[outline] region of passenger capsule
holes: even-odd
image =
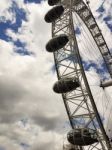
[[[97,135],[95,131],[91,129],[83,128],[79,129],[76,129],[72,130],[67,134],[67,138],[70,143],[74,145],[85,146],[93,144],[97,142],[98,142],[97,137]]]
[[[62,79],[56,82],[53,87],[54,92],[59,93],[64,93],[69,92],[76,89],[76,88],[80,86],[78,81],[76,80],[78,79],[72,78],[65,78],[63,79]]]
[[[60,17],[63,13],[64,12],[64,8],[61,4],[60,6],[56,6],[54,7],[49,11],[48,12],[45,16],[45,18],[44,18],[47,23],[50,23],[54,21]]]
[[[59,2],[61,1],[59,0],[48,0],[48,4],[51,6],[55,5]]]
[[[48,42],[46,46],[46,50],[49,52],[54,52],[62,48],[66,45],[69,40],[67,36],[68,35],[62,34],[53,38]]]

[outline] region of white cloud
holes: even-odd
[[[11,8],[12,2],[13,1],[5,0],[4,1],[0,1],[0,22],[7,22],[5,21],[10,20],[13,24],[15,21],[15,14],[10,11],[9,10],[10,6]]]
[[[2,96],[0,102],[1,111],[0,121],[1,133],[0,142],[7,150],[9,146],[12,150],[16,148],[17,150],[22,149],[19,143],[23,142],[28,144],[34,149],[41,147],[43,140],[47,142],[43,143],[50,148],[54,145],[55,150],[58,147],[57,140],[60,135],[57,131],[60,132],[55,128],[59,128],[63,126],[65,118],[61,118],[65,112],[64,111],[63,103],[61,97],[60,97],[53,93],[52,88],[53,83],[56,79],[56,75],[52,73],[51,69],[54,63],[52,54],[48,54],[45,49],[45,45],[50,37],[50,26],[45,23],[43,18],[48,8],[45,2],[40,5],[38,4],[27,4],[25,7],[28,17],[28,22],[23,21],[22,26],[19,30],[19,32],[15,34],[12,30],[8,29],[6,34],[11,37],[15,41],[18,39],[23,42],[26,42],[26,48],[31,51],[35,53],[35,56],[23,56],[23,57],[18,54],[14,52],[15,47],[13,42],[8,42],[0,40],[1,44],[0,67],[1,65],[0,74],[1,74],[0,78],[1,88],[0,86]],[[26,117],[32,119],[32,123],[29,123],[30,128],[35,129],[38,125],[41,130],[36,137],[35,134],[32,130],[30,132],[16,126],[15,123],[19,121],[20,119]],[[19,6],[24,7],[22,0]],[[39,143],[37,144],[37,139]]]

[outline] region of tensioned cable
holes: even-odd
[[[90,45],[87,45],[88,42],[87,42],[87,40],[85,41],[86,43],[81,44],[80,46],[82,47],[84,47],[84,50],[85,48],[87,49],[86,47],[88,46],[89,48],[88,49],[90,49]],[[95,53],[92,54],[92,57],[93,57],[93,54],[94,54],[96,61],[99,59],[97,58]],[[84,38],[83,39],[86,39],[86,36],[83,34],[83,32],[82,32],[82,35],[84,35]],[[80,36],[77,36],[78,39],[80,39]],[[77,26],[78,26],[78,23]],[[83,30],[83,29],[80,29]],[[91,52],[89,51],[91,53],[92,51]],[[88,59],[89,59],[89,56]],[[89,39],[90,39],[90,38]],[[89,41],[89,40],[88,41]],[[94,46],[94,45],[93,45]],[[98,48],[97,49],[98,49]],[[90,55],[91,55],[91,54]]]
[[[74,14],[77,20],[77,24],[78,26],[81,26],[90,40],[93,39],[92,35],[90,33],[89,29],[86,27],[85,23],[82,21],[82,19],[80,19],[80,17],[79,18],[77,14]],[[94,42],[95,45],[93,45],[93,43],[92,43],[93,41],[90,41],[91,43],[90,44],[93,45],[93,47],[96,45],[97,46],[94,40]],[[85,31],[85,28],[88,29],[89,32],[87,32],[87,30]],[[85,25],[85,28],[84,28]],[[80,23],[78,24],[78,23]],[[82,26],[81,25],[82,25]],[[91,37],[91,38],[90,37]]]
[[[88,57],[88,53],[86,53],[87,49],[88,46],[88,49],[92,49],[90,50],[95,49],[95,45],[93,45],[91,45],[92,42],[93,44],[93,40],[90,44],[89,39],[88,41],[89,38],[90,39],[92,38],[88,37],[88,39],[87,38],[86,37],[83,33],[82,31],[82,35],[85,37],[82,39],[86,39],[86,41],[83,42],[83,47],[84,46],[86,50],[85,49],[86,56],[90,61],[89,55]],[[89,53],[90,57],[91,55],[91,53],[92,52],[92,56],[94,56],[94,57],[96,61],[96,58],[98,63],[98,58],[95,52],[93,51],[94,52],[91,51],[91,52],[89,50],[90,55]],[[79,35],[79,39],[83,40],[80,38],[80,37]],[[82,44],[80,44],[81,45],[82,47]],[[85,32],[87,32],[86,30]],[[78,27],[78,24],[77,25]],[[82,28],[82,30],[83,30],[83,29]],[[84,43],[85,42],[87,43]],[[95,44],[95,41],[94,43]],[[89,44],[88,45],[88,43],[89,43]],[[100,54],[100,53],[99,52],[99,54]]]
[[[109,106],[109,102],[108,99],[106,104],[106,101],[103,95],[102,96],[102,102],[103,114],[103,119],[107,110],[108,104]],[[84,47],[87,47],[87,44],[86,46],[84,45],[85,43],[83,45]],[[111,114],[112,109],[111,107],[110,113]],[[110,120],[109,117],[110,119],[110,114],[109,116],[108,121]],[[84,27],[82,25],[81,27],[84,29]],[[77,22],[76,25],[78,26]],[[85,37],[84,33],[83,36]],[[93,44],[92,47],[94,46]],[[88,37],[90,37],[89,35]],[[82,31],[82,33],[83,33],[83,32]],[[89,43],[90,43],[90,42],[89,41]],[[89,44],[89,46],[90,46],[90,45]],[[95,57],[96,59],[96,56]],[[105,106],[106,106],[106,107],[105,108]],[[108,124],[107,123],[107,125],[108,125]],[[82,45],[81,45],[81,46],[82,46]]]
[[[105,96],[108,101],[109,107],[110,105],[110,110],[108,116],[107,125],[106,129],[107,131],[110,121],[112,122],[112,116],[111,118],[112,110],[112,103],[110,99],[108,97],[106,93],[106,90],[105,92]],[[111,106],[110,104],[111,102]]]
[[[89,36],[88,37],[87,39],[85,36],[83,33],[85,32],[82,32],[83,37],[84,36],[84,40],[86,38],[85,42],[86,42],[86,44],[83,42],[84,47],[86,47],[85,49],[87,49],[88,46],[87,46],[88,44],[88,42],[89,44],[90,47],[90,44],[91,43],[93,43],[93,40],[94,42],[94,45],[92,44],[93,46],[95,48],[91,48],[92,58],[94,54],[94,58],[96,59],[96,63],[95,61],[92,60],[92,62],[95,62],[95,64],[99,66],[101,70],[102,68],[103,70],[103,65],[104,61],[101,54],[98,50],[98,46],[96,44],[96,42],[95,42],[93,37],[91,35],[89,30],[86,26],[87,25],[83,26],[82,25],[81,30],[85,30],[86,36]],[[76,15],[77,20],[76,18],[77,21],[77,22],[75,22],[77,25],[78,26],[80,26],[80,24],[84,24],[83,21]],[[100,77],[100,79],[104,79],[104,74],[101,73],[100,70],[97,69],[97,71]],[[96,52],[92,51],[92,49],[95,49],[93,50],[97,49],[97,52],[95,51]],[[77,38],[81,39],[80,36],[77,36]],[[79,22],[81,21],[82,21],[82,23],[76,23]],[[85,50],[85,54],[86,52],[87,50]],[[90,60],[89,56],[88,59]],[[87,30],[87,28],[88,29],[88,33]],[[89,43],[88,40],[89,42],[90,40],[90,43]],[[87,59],[87,54],[86,57]],[[79,19],[81,20],[79,21],[79,20]],[[85,29],[86,27],[86,31]],[[81,43],[80,45],[82,45]],[[98,54],[98,58],[97,56]],[[100,66],[98,65],[100,64]],[[91,54],[90,55],[91,57]],[[99,61],[99,64],[98,63]]]
[[[102,101],[102,109],[104,110],[102,111],[102,116],[104,119],[106,112],[108,110],[107,108],[109,104],[109,101],[108,104],[106,104],[106,98],[103,97],[103,95],[102,95],[102,98],[100,99],[100,98],[99,98],[99,100],[96,102],[96,104],[99,102],[99,100],[101,100]],[[110,120],[110,115],[109,115],[108,122]],[[97,93],[99,93],[99,89]],[[112,110],[110,111],[110,114],[111,114],[111,112]],[[99,96],[99,97],[101,97]],[[102,100],[101,99],[102,99]],[[108,123],[109,124],[109,123]]]
[[[84,44],[82,45],[81,43],[81,47],[84,47],[82,46],[86,47]],[[78,24],[77,25],[78,27]],[[79,36],[79,38],[80,38],[80,37]],[[84,38],[85,40],[85,37]],[[86,43],[87,43],[87,42],[86,41]],[[87,49],[88,48],[86,48],[86,49]]]
[[[96,64],[98,64],[98,57],[97,57],[97,53],[94,52],[94,51],[92,51],[93,49],[95,49],[95,46],[96,46],[95,40],[94,42],[95,45],[92,44],[90,44],[93,43],[93,41],[90,41],[89,39],[91,39],[93,37],[89,38],[89,36],[88,36],[88,40],[87,37],[84,35],[84,32],[81,32],[82,35],[83,37],[83,39],[86,39],[85,41],[83,40],[84,42],[83,43],[79,44],[80,47],[85,47],[81,49],[87,49],[85,51],[86,54],[85,54],[87,58],[90,60],[90,57],[88,56],[88,53],[86,52],[88,50],[89,51],[89,54],[91,56],[91,53],[92,53],[92,58],[94,56],[94,61],[93,62],[95,62]],[[84,27],[81,28],[81,31],[83,30],[83,28],[84,28],[85,34],[87,32],[88,34],[87,35],[89,34],[87,31],[86,32]],[[81,36],[77,36],[78,39],[82,40],[82,37]],[[79,24],[78,23],[76,23],[77,26],[79,26]],[[103,57],[100,55],[100,52],[99,52],[99,56]],[[97,50],[99,49],[96,47]],[[91,49],[91,51],[89,50],[88,49]],[[99,75],[100,75],[100,72]],[[88,43],[90,43],[88,44]],[[92,46],[90,47],[90,46]],[[89,47],[87,48],[87,47]],[[91,47],[93,47],[91,48]],[[103,61],[103,59],[102,60]],[[97,60],[95,61],[95,60]],[[93,39],[94,40],[94,39]],[[97,62],[97,63],[96,62]],[[97,71],[98,71],[98,70]]]
[[[83,42],[84,49],[90,48],[89,47],[91,46],[88,44]],[[85,51],[85,55],[87,54],[86,50]],[[83,35],[84,37],[85,39],[85,35]],[[79,39],[81,39],[80,36]],[[90,56],[90,51],[89,54]],[[91,49],[93,49],[92,47]],[[89,55],[86,56],[87,57]],[[82,32],[82,34],[83,34],[83,33]],[[88,43],[88,40],[87,41]],[[86,42],[86,41],[85,40],[85,42]],[[88,58],[89,58],[90,57],[88,57]]]
[[[77,21],[81,23],[79,24],[83,25],[79,27],[83,28],[80,30],[85,31],[81,33],[83,34],[82,35],[84,36],[84,40],[86,37],[86,42],[85,40],[86,44],[86,47],[88,44],[89,48],[91,44],[91,48],[95,50],[96,48],[98,51],[98,48],[95,41],[94,40],[94,39],[90,33],[90,32],[86,26],[80,18],[80,22],[79,19],[79,18],[76,14]],[[93,52],[95,51],[92,52],[91,50],[91,52],[95,57],[96,58],[98,59],[99,58],[95,56],[98,56]],[[79,26],[78,22],[77,25],[78,26]],[[84,32],[86,35],[85,37]],[[99,54],[100,56],[100,51]],[[94,41],[94,45],[93,43]]]

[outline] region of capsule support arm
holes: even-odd
[[[101,82],[100,87],[102,87],[103,88],[112,86],[112,80],[107,81]]]

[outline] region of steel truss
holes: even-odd
[[[91,128],[95,130],[97,134],[99,142],[95,144],[85,147],[87,148],[76,146],[73,148],[77,149],[86,149],[90,150],[95,149],[111,150],[112,149],[104,128],[99,114],[94,101],[84,70],[79,52],[79,50],[75,35],[72,13],[77,13],[84,22],[88,28],[94,39],[104,59],[111,77],[112,75],[112,57],[107,46],[99,28],[92,14],[86,5],[82,0],[64,0],[60,3],[64,6],[64,12],[62,16],[54,22],[52,24],[52,37],[54,37],[61,34],[65,34],[69,37],[69,41],[64,48],[61,49],[55,52],[54,53],[54,57],[57,74],[59,80],[63,78],[69,77],[70,78],[72,77],[77,78],[80,83],[80,87],[73,91],[62,94],[63,99],[65,106],[70,122],[72,128]]]

